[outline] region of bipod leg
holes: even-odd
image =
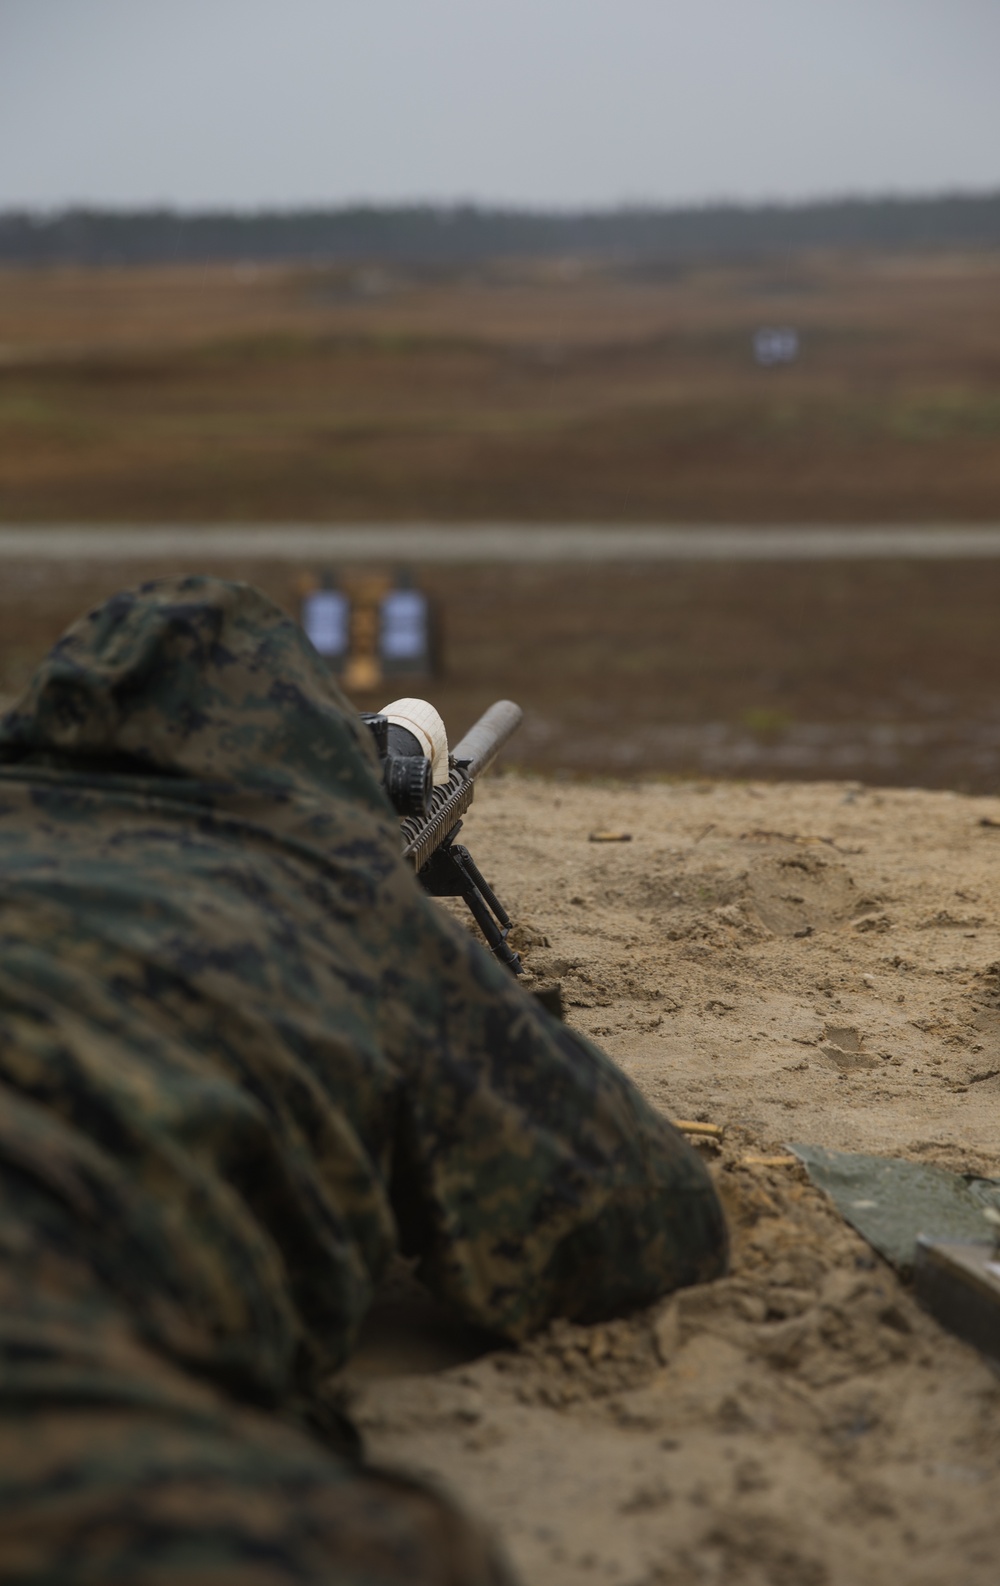
[[[487,883],[466,848],[453,840],[458,831],[457,827],[430,857],[417,875],[428,894],[435,897],[457,896],[463,899],[474,917],[494,955],[516,975],[523,973],[519,956],[508,944],[506,939],[512,923],[492,888]]]
[[[506,933],[512,928],[512,922],[497,896],[478,868],[467,848],[461,845],[456,845],[461,856],[462,868],[479,892],[488,907]]]

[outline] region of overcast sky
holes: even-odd
[[[0,0],[0,206],[168,203],[185,207],[332,204],[354,201],[456,201],[569,206],[1000,188],[1000,0],[93,0]]]

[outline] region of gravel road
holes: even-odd
[[[146,560],[164,557],[287,560],[328,558],[340,563],[409,560],[423,563],[697,561],[795,561],[881,559],[971,559],[1000,557],[1000,525],[856,526],[709,526],[408,524],[313,525],[290,523],[228,526],[188,524],[120,525],[9,525],[0,529],[0,560]]]

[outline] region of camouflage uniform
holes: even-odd
[[[508,1578],[477,1532],[430,1492],[367,1467],[355,1457],[328,1394],[393,1250],[419,1254],[422,1279],[470,1320],[516,1341],[557,1315],[595,1319],[719,1273],[725,1261],[725,1225],[705,1171],[693,1152],[598,1050],[550,1019],[418,886],[400,859],[398,824],[382,792],[369,739],[295,624],[249,586],[188,577],[121,594],[71,628],[0,726],[0,1579],[6,1582],[308,1582],[475,1586]]]

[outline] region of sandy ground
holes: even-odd
[[[514,913],[530,973],[562,982],[569,1022],[597,1039],[667,1115],[724,1125],[722,1149],[706,1147],[731,1218],[735,1249],[731,1276],[629,1319],[588,1329],[561,1324],[519,1351],[490,1351],[421,1311],[397,1277],[347,1378],[372,1457],[433,1476],[494,1525],[528,1586],[604,1581],[626,1586],[737,1583],[741,1586],[994,1586],[1000,1537],[1000,1382],[975,1353],[943,1333],[796,1167],[760,1165],[792,1140],[879,1152],[990,1174],[1000,1173],[995,1117],[1000,1085],[1000,800],[846,785],[646,784],[589,787],[506,775],[485,785],[467,826],[469,846]],[[631,842],[590,842],[596,830],[631,833]]]

